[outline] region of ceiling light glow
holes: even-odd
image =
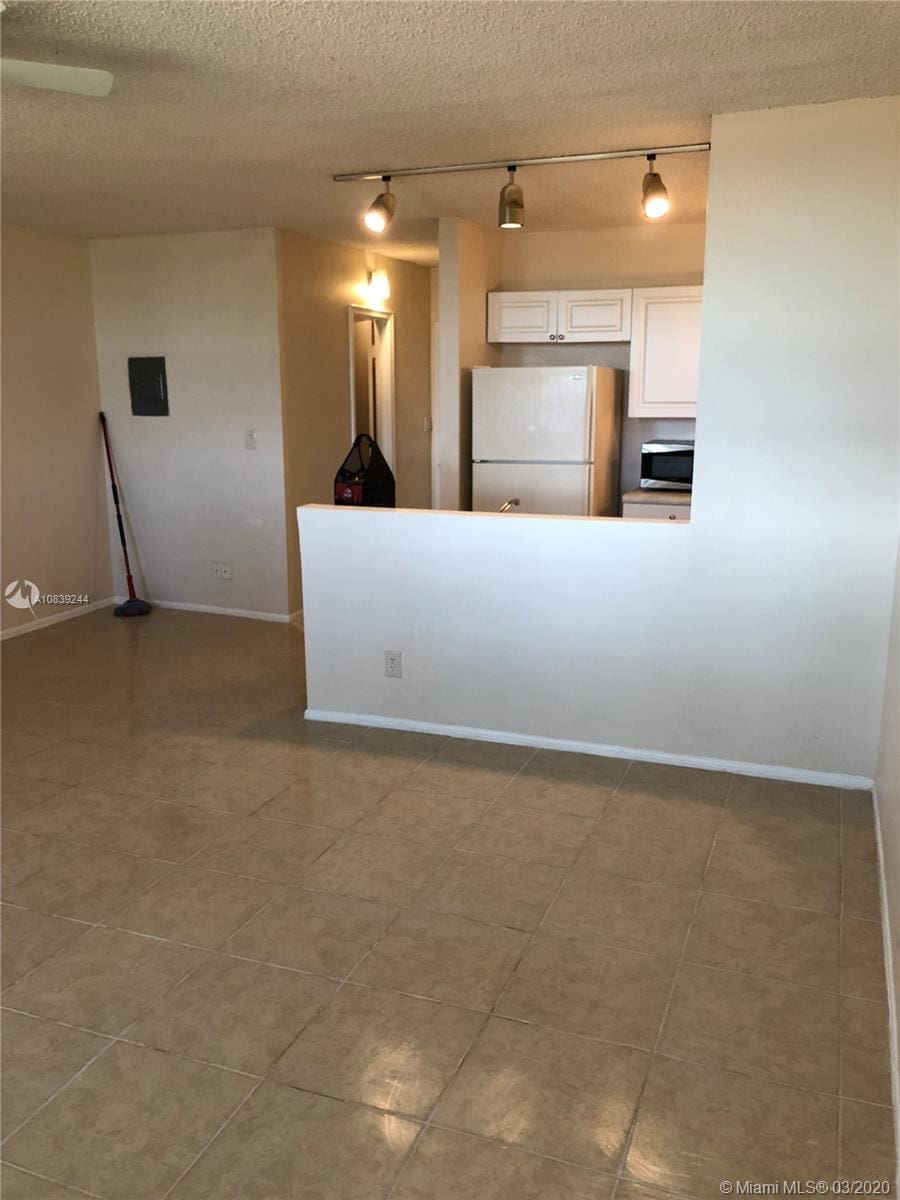
[[[379,194],[372,203],[364,215],[363,220],[367,228],[373,233],[380,234],[386,230],[396,212],[396,199],[390,188],[391,177],[387,175],[382,178],[386,186],[385,191]]]
[[[666,215],[670,208],[667,190],[654,166],[656,154],[647,154],[648,170],[644,176],[642,186],[642,207],[645,218],[656,220]]]

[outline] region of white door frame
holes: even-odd
[[[395,393],[394,370],[394,313],[351,304],[348,309],[349,384],[351,441],[357,436],[356,421],[356,398],[354,329],[355,321],[360,318],[373,319],[376,332],[375,365],[376,379],[376,426],[379,446],[395,475],[395,422],[394,405]]]

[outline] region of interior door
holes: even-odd
[[[586,367],[475,368],[472,373],[473,385],[473,460],[499,461],[582,462],[589,460],[591,454],[590,443],[593,371]]]
[[[519,499],[519,505],[511,508],[510,512],[564,515],[588,515],[591,467],[582,465],[568,464],[539,465],[526,463],[482,464],[475,463],[473,467],[473,511],[499,512],[503,504],[510,500]]]

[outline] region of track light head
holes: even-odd
[[[383,181],[386,185],[385,191],[379,194],[372,203],[364,215],[363,220],[367,228],[373,233],[382,234],[387,228],[396,212],[396,198],[390,189],[391,176],[387,175],[382,177]]]
[[[642,207],[645,218],[653,220],[659,219],[668,213],[670,206],[667,190],[660,176],[654,169],[656,154],[647,154],[648,170],[643,179],[642,190]]]
[[[501,190],[499,199],[498,224],[501,229],[516,229],[524,227],[524,201],[522,187],[516,183],[516,165],[511,165],[507,167],[509,174],[508,181]]]

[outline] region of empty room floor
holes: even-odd
[[[240,1200],[651,1200],[668,1192],[703,1200],[740,1181],[889,1180],[894,1176],[885,989],[872,809],[868,794],[488,743],[304,722],[302,635],[288,626],[169,611],[120,622],[104,610],[3,644],[4,1200]]]

